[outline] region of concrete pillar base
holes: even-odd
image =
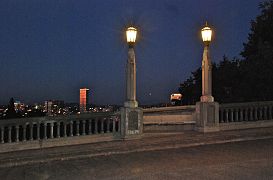
[[[207,132],[212,132],[219,131],[219,104],[216,102],[197,102],[196,105],[196,126],[195,130],[197,131],[206,133]]]
[[[134,108],[122,107],[121,110],[121,124],[120,131],[121,129],[121,134],[120,134],[122,139],[131,139],[140,138],[143,132],[143,112],[142,108]]]
[[[195,131],[206,133],[212,132],[216,132],[220,131],[219,127],[197,127],[196,126]]]
[[[137,108],[138,106],[138,102],[136,101],[128,101],[124,102],[124,107],[129,108]]]
[[[215,97],[211,96],[203,95],[205,96],[201,96],[200,99],[201,102],[214,102],[214,98]]]

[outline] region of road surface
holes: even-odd
[[[162,179],[222,179],[273,179],[273,139],[265,139],[263,140],[257,140],[210,145],[194,147],[170,149],[165,150],[142,152],[137,152],[125,154],[100,156],[77,160],[59,161],[14,167],[0,168],[0,180],[11,179],[17,180],[20,179],[61,179],[63,180],[76,179],[153,179],[157,180]]]

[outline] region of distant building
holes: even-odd
[[[25,105],[19,101],[15,101],[14,103],[14,107],[16,112],[23,111],[25,110]]]
[[[47,115],[61,114],[61,112],[64,107],[64,101],[56,100],[47,100],[49,101],[45,101],[44,111],[48,114]]]
[[[45,112],[49,115],[53,114],[52,113],[53,101],[49,100],[50,101],[45,101]]]
[[[170,101],[172,105],[181,105],[182,94],[178,93],[173,93],[175,94],[171,94]]]
[[[87,110],[87,106],[89,102],[89,89],[85,88],[81,88],[80,91],[80,102],[79,104],[80,108],[80,112],[86,112]]]

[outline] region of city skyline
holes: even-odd
[[[251,20],[255,18],[259,11],[258,7],[259,1],[255,0],[247,1],[220,1],[212,0],[208,2],[198,2],[200,6],[194,6],[198,1],[160,0],[155,5],[154,1],[121,1],[117,2],[109,1],[58,1],[30,1],[26,2],[10,1],[0,1],[0,20],[2,24],[0,28],[0,81],[1,85],[0,92],[0,104],[7,104],[11,97],[28,103],[41,102],[48,99],[60,99],[66,102],[78,102],[78,89],[85,86],[92,90],[92,101],[96,104],[123,104],[125,97],[125,67],[127,57],[124,27],[129,23],[135,23],[139,28],[141,36],[138,40],[136,47],[137,61],[137,98],[140,104],[153,104],[169,101],[170,94],[177,92],[180,83],[190,76],[190,72],[201,66],[202,43],[200,37],[200,31],[206,19],[215,31],[215,36],[212,43],[212,62],[219,62],[224,54],[229,57],[238,56],[243,47],[243,42],[246,42]],[[224,13],[227,17],[222,19]]]

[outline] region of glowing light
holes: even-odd
[[[137,34],[137,29],[133,27],[129,27],[126,31],[127,42],[130,43],[135,43]]]
[[[80,110],[81,112],[85,112],[87,111],[86,107],[87,109],[87,105],[89,102],[88,103],[89,99],[89,96],[88,98],[89,94],[89,89],[85,88],[81,88],[83,89],[80,89]]]
[[[209,27],[208,26],[206,22],[206,26],[201,30],[201,34],[202,36],[203,42],[207,43],[211,42],[212,32],[211,28]]]

